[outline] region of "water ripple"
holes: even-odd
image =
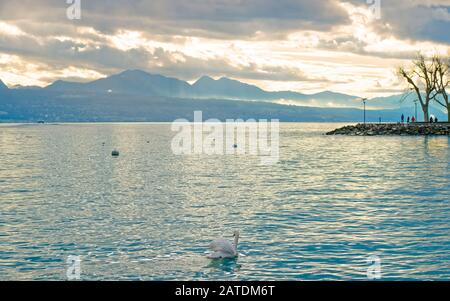
[[[82,261],[82,280],[184,280],[197,279],[220,280],[330,280],[367,279],[368,257],[376,254],[381,261],[383,279],[450,279],[450,184],[450,145],[448,137],[333,137],[322,135],[339,124],[281,124],[280,162],[272,166],[260,166],[258,158],[248,156],[174,156],[170,150],[170,141],[174,134],[166,124],[69,124],[55,126],[49,125],[0,127],[0,279],[66,280],[67,255],[79,255]],[[237,260],[213,262],[204,257],[210,240],[222,235],[231,235],[233,229],[240,229],[242,236]],[[122,155],[113,159],[109,153],[117,147]]]

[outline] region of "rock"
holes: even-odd
[[[345,126],[326,133],[326,135],[340,135],[363,136],[388,135],[397,135],[404,136],[411,135],[415,136],[420,135],[450,135],[450,123],[435,123],[431,124],[425,123],[393,124],[387,123],[385,124],[358,124],[354,126]]]

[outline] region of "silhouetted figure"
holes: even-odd
[[[433,123],[433,117],[430,117],[430,123]]]
[[[437,123],[438,122],[438,118],[436,117],[435,116],[434,122]]]
[[[410,117],[408,115],[407,119],[407,123],[410,123]]]
[[[415,123],[416,120],[414,116],[413,116],[411,121],[413,122],[411,123]]]
[[[404,123],[404,114],[402,114],[401,117],[401,123]]]

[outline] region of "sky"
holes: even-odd
[[[68,0],[0,0],[0,79],[10,87],[17,85],[32,85],[45,86],[56,80],[89,81],[130,69],[140,69],[193,82],[205,74],[217,78],[224,76],[255,85],[270,91],[290,90],[309,94],[326,90],[368,97],[392,95],[404,91],[405,85],[395,74],[396,66],[407,66],[416,53],[450,55],[450,0],[270,0]],[[77,12],[78,2],[81,13],[78,18]]]

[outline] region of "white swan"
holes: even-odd
[[[209,247],[212,252],[206,256],[211,259],[230,258],[234,258],[238,256],[237,249],[238,242],[239,238],[239,231],[234,231],[233,235],[234,237],[234,242],[232,243],[224,238],[220,238],[210,243]]]

